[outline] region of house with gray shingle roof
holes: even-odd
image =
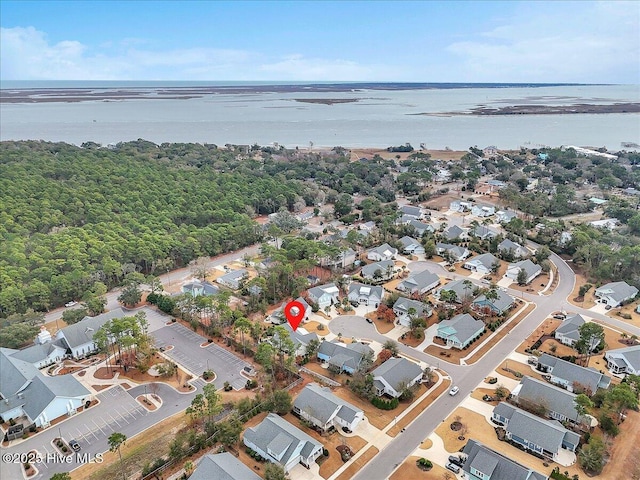
[[[435,288],[440,284],[440,280],[439,276],[427,270],[413,274],[399,283],[396,287],[397,290],[413,294],[417,293],[422,295]]]
[[[286,317],[284,313],[284,309],[287,304],[285,301],[279,308],[274,311],[267,317],[267,321],[268,321],[276,325],[286,324],[288,325]],[[306,300],[302,297],[298,297],[295,301],[300,303],[304,307],[304,311],[301,322],[307,321],[312,310],[310,306]]]
[[[598,389],[607,389],[611,382],[611,378],[593,368],[586,368],[545,353],[538,358],[537,370],[550,375],[550,382],[561,387],[565,388],[570,392],[576,391],[585,393],[589,396],[595,394]]]
[[[334,395],[329,388],[323,387],[315,383],[311,383],[306,386],[295,399],[292,410],[295,414],[308,421],[320,429],[325,432],[333,428],[338,429],[345,427],[353,431],[364,418],[364,412],[359,408]]]
[[[463,239],[468,237],[466,230],[463,229],[457,225],[452,225],[443,232],[444,237],[448,240]]]
[[[283,467],[286,473],[299,463],[309,468],[322,453],[324,446],[310,436],[288,422],[283,418],[270,412],[265,419],[258,425],[246,429],[243,438],[243,443],[264,458]]]
[[[377,281],[379,282],[388,280],[393,278],[394,272],[394,260],[387,260],[373,263],[366,265],[361,269],[361,276],[365,279],[372,281]]]
[[[80,322],[63,328],[56,333],[56,341],[65,347],[73,358],[82,358],[97,351],[97,346],[93,339],[93,335],[108,321],[134,315],[128,311],[122,308],[117,308],[94,317],[84,317]]]
[[[437,254],[446,258],[448,255],[452,261],[458,262],[464,260],[471,254],[467,248],[460,246],[444,243],[437,243],[436,248]]]
[[[586,422],[589,423],[587,419],[579,416],[575,408],[575,401],[576,395],[566,390],[552,385],[534,378],[525,376],[512,392],[512,400],[524,408],[531,409],[528,407],[544,407],[548,417],[562,422],[566,420],[576,423]]]
[[[498,263],[499,261],[493,254],[489,253],[485,253],[472,258],[468,260],[463,264],[463,268],[486,275],[492,272],[494,265]]]
[[[600,303],[604,303],[613,308],[620,306],[627,300],[631,300],[638,295],[638,289],[635,287],[623,281],[609,283],[600,287],[595,290],[595,296],[599,299]]]
[[[498,232],[484,225],[477,225],[469,231],[475,237],[482,239],[482,240],[495,238],[498,236]]]
[[[471,299],[478,287],[470,281],[461,279],[462,280],[456,280],[448,283],[435,292],[435,296],[439,299],[442,292],[445,291],[453,291],[456,295],[456,302],[461,303],[465,300]]]
[[[339,303],[339,288],[333,283],[312,287],[308,292],[308,296],[309,300],[317,304],[322,311],[327,306]]]
[[[367,257],[369,260],[378,261],[392,260],[395,259],[397,254],[398,254],[398,250],[386,243],[372,249],[368,251]]]
[[[604,357],[607,362],[608,369],[614,374],[627,374],[640,375],[640,345],[633,346],[614,350],[610,350],[606,352]]]
[[[403,247],[402,249],[405,254],[423,255],[425,252],[424,248],[421,243],[417,240],[413,238],[408,236],[404,236],[399,240]]]
[[[239,289],[242,281],[248,278],[248,271],[244,269],[240,269],[238,270],[232,271],[216,279],[216,282],[235,290]]]
[[[502,315],[508,311],[515,303],[515,299],[507,293],[500,290],[496,290],[497,295],[497,299],[488,299],[485,294],[483,294],[474,299],[471,306],[476,312],[487,313],[491,312],[498,315]]]
[[[182,293],[187,293],[194,297],[200,296],[202,295],[207,296],[211,296],[219,293],[219,288],[207,281],[194,280],[185,284],[181,287]]]
[[[232,454],[228,452],[209,454],[202,457],[193,473],[189,477],[190,480],[261,480],[263,478],[259,476]]]
[[[365,285],[360,283],[354,282],[348,286],[348,298],[351,303],[368,305],[377,308],[384,297],[384,290],[381,286]]]
[[[385,394],[395,398],[400,396],[404,388],[413,386],[421,381],[423,372],[419,365],[404,358],[390,358],[372,372],[374,387],[376,393],[379,397]]]
[[[492,421],[504,426],[507,438],[518,445],[531,452],[541,455],[554,461],[558,461],[558,457],[563,449],[574,453],[580,440],[580,435],[563,427],[561,423],[555,420],[550,421],[539,417],[501,401],[494,409],[492,413]]]
[[[434,233],[435,229],[433,226],[423,222],[421,222],[415,219],[411,219],[408,223],[415,231],[417,236],[421,237],[427,232]]]
[[[303,356],[307,353],[306,350],[310,342],[314,340],[319,341],[318,335],[314,332],[310,333],[300,325],[294,332],[288,322],[281,326],[283,326],[287,331],[291,340],[294,344],[294,351],[289,353],[295,356]],[[278,336],[277,331],[274,335],[276,341]]]
[[[515,242],[509,239],[504,239],[497,247],[497,252],[505,254],[510,255],[514,258],[520,258],[528,256],[530,253],[526,248]]]
[[[483,445],[475,440],[469,439],[462,451],[466,458],[462,468],[469,480],[548,480],[548,477],[538,472],[534,471],[491,449]]]
[[[417,318],[430,317],[433,312],[432,308],[427,304],[422,302],[403,297],[399,297],[393,306],[393,311],[396,316],[396,320],[402,325],[409,327],[411,323],[411,319],[409,313],[411,309],[415,310],[414,314]]]
[[[462,349],[469,345],[474,339],[479,337],[485,329],[485,325],[483,321],[474,319],[470,314],[459,314],[448,320],[441,321],[438,325],[437,332],[437,336],[445,340],[447,345],[454,348]]]
[[[573,347],[580,338],[579,328],[586,322],[580,314],[575,314],[565,318],[565,319],[557,329],[554,334],[555,339],[559,340],[563,344]]]
[[[36,368],[40,369],[54,364],[62,360],[66,354],[66,346],[59,340],[52,342],[51,336],[43,325],[36,341],[37,343],[42,338],[47,338],[47,341],[41,342],[17,351],[11,357],[30,363]]]
[[[323,266],[333,268],[346,268],[354,264],[356,260],[357,255],[355,251],[350,248],[346,248],[348,249],[341,250],[339,254],[334,257],[325,256],[320,259],[320,264]]]
[[[424,217],[424,212],[422,208],[415,206],[405,205],[399,208],[403,215],[408,215],[418,219],[420,219]]]
[[[499,223],[503,223],[504,224],[508,223],[515,218],[517,218],[517,216],[516,212],[512,211],[505,211],[501,210],[497,212],[496,213],[496,219]]]
[[[471,214],[480,217],[487,217],[495,214],[495,206],[490,205],[473,204],[471,208]]]
[[[335,340],[333,341],[322,341],[318,350],[317,357],[320,361],[325,362],[339,370],[351,374],[355,373],[360,367],[365,359],[373,356],[373,350],[367,345],[360,343],[356,343],[344,344]]]
[[[520,271],[524,269],[526,276],[526,284],[528,284],[532,281],[539,275],[542,273],[542,268],[528,259],[522,261],[510,264],[504,276],[516,282]]]

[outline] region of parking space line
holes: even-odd
[[[95,430],[91,430],[88,428],[89,427],[85,425],[86,429],[87,427],[88,433],[90,433],[94,436],[96,440],[99,440],[99,436],[98,438],[94,431]]]
[[[112,413],[108,413],[109,417],[118,425],[119,429],[121,426],[117,420],[110,414]]]
[[[119,414],[123,421],[124,420],[127,424],[131,424],[130,423],[124,416],[123,418],[122,414],[118,411],[115,412]]]
[[[84,441],[86,441],[90,446],[90,443],[82,432],[77,428],[76,429],[77,431]]]
[[[91,419],[92,421],[101,432],[102,434],[106,436],[105,432],[102,429],[95,421],[94,419]]]

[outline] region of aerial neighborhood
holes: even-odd
[[[640,197],[629,189],[640,188],[640,156],[631,152],[577,152],[573,147],[505,150],[492,146],[462,152],[415,150],[409,144],[382,150],[288,150],[282,147],[233,146],[218,147],[155,145],[139,140],[107,150],[65,146],[59,148],[90,160],[76,167],[92,171],[94,158],[118,158],[137,166],[139,154],[159,159],[161,174],[145,173],[161,194],[134,202],[137,208],[165,201],[164,184],[174,172],[197,197],[146,227],[140,224],[113,243],[103,236],[60,237],[60,246],[50,245],[47,235],[70,235],[69,229],[42,228],[5,267],[23,280],[0,286],[0,413],[4,451],[20,461],[2,466],[2,478],[47,478],[70,471],[73,478],[87,478],[99,466],[113,478],[280,479],[346,480],[351,478],[512,480],[640,478],[640,295]],[[18,236],[31,227],[14,222],[4,227],[7,249],[18,252]],[[13,147],[33,154],[32,162],[45,168],[50,154],[29,142]],[[103,214],[89,204],[82,207],[98,226]],[[140,222],[151,221],[155,207],[139,212]],[[46,265],[44,249],[59,248]],[[160,235],[161,226],[175,224],[175,231]],[[46,462],[54,454],[71,460]]]

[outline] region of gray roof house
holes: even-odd
[[[638,293],[638,289],[635,287],[623,281],[609,283],[598,288],[594,292],[596,297],[599,298],[601,303],[604,303],[614,308],[622,305],[625,301],[633,299]]]
[[[409,215],[419,219],[424,217],[424,212],[422,208],[420,207],[413,206],[407,205],[405,205],[399,208],[403,215]]]
[[[516,212],[512,211],[505,211],[501,210],[496,212],[496,218],[499,223],[509,223],[512,219],[517,218],[517,216]]]
[[[413,238],[408,236],[404,236],[399,240],[403,247],[402,249],[404,254],[410,254],[421,255],[425,253],[424,247],[422,245],[419,241]]]
[[[449,240],[462,239],[467,237],[467,232],[463,229],[457,225],[452,225],[443,232],[444,237]]]
[[[312,287],[308,292],[308,296],[309,300],[317,304],[321,310],[330,305],[339,303],[339,288],[333,283]]]
[[[486,275],[492,272],[493,266],[499,261],[493,254],[489,253],[485,253],[469,259],[463,264],[463,268]]]
[[[579,417],[575,407],[575,401],[576,395],[566,390],[536,379],[531,377],[525,376],[512,392],[512,397],[513,401],[523,407],[536,406],[543,406],[547,412],[547,415],[551,418],[562,422],[566,420],[576,423],[585,421],[586,419]]]
[[[537,370],[550,375],[550,382],[565,388],[571,392],[577,391],[579,394],[582,390],[589,396],[594,395],[599,388],[607,389],[611,382],[611,378],[593,368],[586,368],[547,354],[546,353],[538,357]]]
[[[314,332],[310,333],[300,325],[294,332],[291,327],[287,321],[283,326],[289,334],[289,338],[293,341],[295,348],[294,352],[291,353],[296,356],[304,356],[306,353],[306,349],[309,343],[313,340],[319,341],[318,335]]]
[[[409,315],[409,310],[414,308],[416,317],[430,317],[434,311],[432,309],[428,304],[403,297],[399,297],[393,306],[393,311],[396,316],[397,321],[402,325],[409,327],[411,323],[411,319]]]
[[[206,296],[210,296],[219,293],[219,288],[207,281],[194,280],[185,284],[181,287],[182,293],[187,293],[195,297],[203,295]]]
[[[605,357],[609,370],[614,374],[629,374],[640,375],[640,345],[639,345],[613,350],[606,351]]]
[[[469,280],[465,280],[461,279],[450,282],[439,289],[435,294],[436,298],[440,298],[441,293],[444,291],[453,291],[456,295],[456,302],[461,304],[463,300],[471,298],[478,287],[472,283],[470,285],[464,282],[470,282]]]
[[[214,454],[209,454],[202,457],[197,466],[189,478],[191,480],[259,480],[263,479],[229,452]]]
[[[232,271],[216,279],[216,282],[235,290],[239,288],[241,283],[244,279],[248,277],[248,271],[244,269],[240,269],[238,270]]]
[[[556,420],[546,420],[501,401],[494,409],[492,413],[492,421],[504,426],[507,438],[529,451],[534,452],[547,458],[558,461],[563,449],[575,452],[580,440],[580,435],[565,428]]]
[[[320,259],[320,265],[333,268],[341,267],[339,268],[345,268],[354,264],[356,260],[357,255],[355,251],[350,248],[342,250],[339,254],[334,257],[325,256]]]
[[[433,226],[423,222],[421,222],[415,219],[411,219],[408,223],[415,231],[417,236],[421,237],[427,232],[431,232],[431,233],[435,232],[435,228]]]
[[[45,326],[41,326],[40,333],[37,335],[35,344],[17,351],[11,355],[13,358],[25,361],[31,364],[36,368],[40,369],[54,364],[63,359],[66,353],[66,346],[59,340],[52,342],[52,338]]]
[[[293,413],[310,422],[315,426],[326,432],[332,427],[338,429],[344,427],[353,431],[364,418],[364,412],[359,408],[334,395],[329,388],[323,387],[315,383],[310,383],[302,390],[293,403]]]
[[[534,279],[542,273],[542,268],[528,259],[519,262],[513,263],[509,265],[505,274],[506,277],[516,281],[519,274],[520,270],[524,270],[526,274],[526,284],[530,283]]]
[[[440,280],[439,276],[427,270],[413,274],[399,283],[396,287],[397,290],[413,294],[414,293],[423,294],[435,288],[440,284]]]
[[[487,239],[495,238],[498,236],[498,232],[484,225],[478,225],[471,229],[471,234],[475,237],[482,239],[482,240]]]
[[[394,272],[394,260],[385,260],[365,265],[361,270],[361,276],[368,280],[384,281],[393,278]],[[378,277],[375,275],[378,274]]]
[[[575,314],[567,317],[555,331],[554,337],[563,344],[573,347],[580,338],[579,327],[586,323],[583,317],[579,314]]]
[[[514,305],[516,299],[501,290],[496,290],[497,295],[497,299],[487,299],[486,295],[483,294],[474,299],[471,306],[475,311],[488,313],[490,309],[494,314],[502,315]]]
[[[260,424],[246,429],[243,438],[243,443],[260,455],[273,463],[280,464],[287,473],[296,465],[301,463],[309,468],[322,453],[324,447],[314,439],[276,414],[270,413]]]
[[[362,304],[377,308],[384,297],[384,289],[380,286],[364,285],[364,284],[353,282],[348,286],[348,298],[351,303]]]
[[[463,469],[469,480],[548,480],[548,477],[538,472],[534,471],[487,447],[475,440],[471,439],[467,441],[463,450],[466,460],[463,465]]]
[[[335,340],[333,341],[322,341],[317,353],[317,358],[342,371],[352,374],[359,369],[362,363],[368,356],[373,357],[373,351],[368,345],[353,342],[349,344],[344,344]]]
[[[485,325],[483,321],[474,319],[470,314],[459,314],[448,320],[441,321],[438,325],[437,332],[437,336],[446,340],[447,346],[453,347],[461,350],[467,346],[484,331]]]
[[[512,255],[515,258],[520,258],[528,256],[530,252],[526,248],[515,242],[509,239],[504,239],[497,247],[498,252]]]
[[[395,398],[399,397],[405,387],[410,387],[421,381],[423,372],[419,365],[404,358],[390,358],[372,372],[375,392],[379,396],[386,394]]]
[[[372,249],[368,251],[367,258],[370,260],[376,261],[391,260],[395,259],[396,255],[398,254],[398,250],[386,243]]]
[[[284,313],[284,309],[287,303],[285,302],[277,309],[272,312],[267,318],[268,321],[272,323],[277,325],[284,324],[288,324],[286,317]],[[307,301],[303,297],[298,297],[295,301],[300,303],[304,309],[304,313],[302,317],[303,322],[307,320],[311,312],[311,308]]]
[[[436,248],[437,254],[443,256],[449,255],[453,261],[461,261],[467,258],[470,253],[468,249],[464,247],[445,243],[437,243]]]

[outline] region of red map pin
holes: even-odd
[[[293,331],[295,332],[302,320],[304,316],[305,312],[304,306],[300,302],[296,301],[291,301],[286,305],[284,309],[284,313]]]

